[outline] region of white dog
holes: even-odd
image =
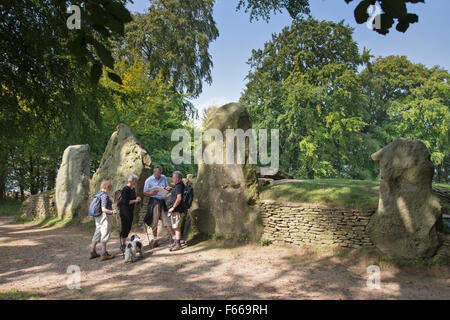
[[[142,249],[142,242],[139,236],[138,235],[135,235],[131,236],[130,241],[127,246],[125,252],[125,263],[135,262],[138,258],[143,258]]]

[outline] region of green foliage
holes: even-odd
[[[413,64],[404,57],[391,56],[373,61],[369,52],[358,53],[358,47],[352,38],[353,29],[341,24],[310,19],[297,21],[267,42],[263,49],[253,50],[249,63],[250,67],[247,87],[241,98],[241,103],[247,106],[255,128],[280,129],[280,166],[298,177],[311,178],[334,178],[373,179],[378,176],[379,169],[369,156],[398,137],[419,139],[424,142],[430,152],[436,171],[435,180],[447,182],[450,176],[449,139],[450,118],[448,72],[439,67],[427,68],[420,64]],[[367,67],[361,72],[357,71],[363,66]]]
[[[268,238],[267,240],[263,235],[259,241],[259,244],[262,246],[269,246],[271,242]]]
[[[342,23],[320,22],[311,18],[293,23],[290,28],[284,28],[280,34],[272,36],[272,40],[265,45],[263,50],[254,50],[249,62],[251,69],[248,75],[249,82],[240,102],[247,106],[253,123],[258,128],[280,129],[280,166],[301,176],[310,178],[319,177],[338,177],[365,178],[358,169],[358,158],[354,156],[360,150],[363,139],[362,129],[367,125],[363,120],[365,111],[363,107],[365,98],[360,94],[357,76],[357,69],[367,58],[367,53],[359,54],[357,45],[352,38],[352,30]]]
[[[309,2],[308,0],[239,0],[237,10],[244,9],[246,13],[250,11],[250,21],[261,18],[266,21],[268,21],[272,12],[275,14],[282,11],[282,9],[287,10],[291,17],[294,19],[301,17],[303,15],[310,13]]]
[[[101,82],[111,93],[111,103],[102,106],[102,116],[109,135],[119,123],[125,123],[147,148],[151,155],[153,163],[162,165],[165,173],[174,171],[175,167],[171,161],[171,149],[177,143],[171,141],[171,134],[173,130],[183,128],[190,128],[184,121],[188,120],[184,107],[185,95],[176,93],[170,85],[160,78],[152,79],[147,76],[149,62],[143,61],[135,50],[133,57],[132,65],[123,57],[116,66],[124,84],[120,86],[105,77]],[[191,173],[196,171],[195,166],[184,165],[177,166],[177,170],[181,170],[185,173]]]
[[[212,63],[209,53],[209,43],[216,39],[219,34],[212,15],[214,0],[192,0],[188,1],[180,0],[151,0],[148,12],[143,14],[137,13],[134,17],[133,22],[126,26],[126,35],[117,45],[119,56],[127,58],[132,62],[133,58],[131,54],[136,50],[148,65],[146,73],[151,79],[159,79],[172,86],[173,90],[179,93],[187,93],[196,98],[201,92],[203,80],[210,84],[212,80],[210,71]]]
[[[17,216],[20,214],[20,210],[22,203],[22,201],[18,200],[6,200],[4,201],[0,201],[0,216]]]
[[[270,199],[281,200],[304,203],[318,203],[331,206],[344,207],[353,209],[372,210],[376,209],[378,204],[379,196],[378,192],[379,188],[378,182],[374,181],[355,180],[333,179],[326,179],[322,180],[306,180],[302,182],[266,186],[261,189],[261,199]]]

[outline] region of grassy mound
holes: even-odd
[[[265,186],[261,188],[261,199],[268,199],[306,203],[317,203],[325,205],[343,207],[366,210],[377,208],[379,196],[379,185],[378,181],[355,180],[333,179],[328,179],[324,180],[306,180],[302,182],[294,182],[283,184]]]

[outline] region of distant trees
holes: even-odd
[[[361,55],[352,36],[352,29],[342,24],[310,19],[295,21],[290,27],[284,29],[265,44],[263,49],[253,50],[249,63],[250,67],[247,87],[240,101],[248,107],[253,123],[260,128],[280,128],[280,162],[282,167],[301,177],[311,178],[326,177],[342,177],[362,179],[369,179],[377,176],[378,170],[370,158],[371,154],[397,137],[407,137],[420,139],[427,145],[436,168],[436,178],[445,182],[449,176],[449,131],[450,125],[448,72],[438,67],[429,69],[422,65],[409,62],[405,57],[393,57],[379,58],[374,61],[365,49]],[[363,72],[357,71],[365,66]]]

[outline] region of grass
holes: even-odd
[[[1,201],[0,204],[0,216],[17,216],[20,214],[20,210],[22,203],[20,200],[7,200],[5,201]]]
[[[441,189],[450,189],[450,184],[442,183],[433,183],[433,186]]]
[[[303,182],[294,182],[285,184],[265,186],[261,188],[261,199],[268,199],[307,203],[318,203],[331,206],[344,207],[353,209],[372,210],[377,208],[379,196],[378,192],[379,188],[379,181],[359,180],[329,179],[325,180],[306,180]]]
[[[36,300],[40,298],[41,294],[37,293],[33,293],[21,291],[15,288],[5,291],[0,291],[0,300]]]

